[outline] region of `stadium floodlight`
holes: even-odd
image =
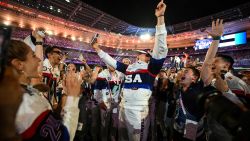
[[[53,31],[49,30],[48,30],[45,32],[49,35],[53,35]]]
[[[7,26],[11,25],[11,22],[6,20],[6,21],[3,22],[3,24]]]
[[[65,0],[66,2],[70,2],[70,0]]]
[[[140,35],[140,39],[143,40],[148,40],[152,37],[151,36],[149,33],[145,33],[145,34]]]
[[[76,39],[77,38],[73,36],[71,37],[72,41],[75,41]]]

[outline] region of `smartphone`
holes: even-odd
[[[93,46],[94,43],[96,43],[99,36],[99,34],[97,32],[93,37],[90,42],[91,45]]]
[[[44,38],[45,36],[45,31],[41,30],[40,30],[36,32],[38,33],[37,34]]]
[[[6,55],[6,50],[9,45],[11,34],[12,30],[11,27],[6,26],[2,25],[0,25],[0,79],[2,79],[4,72],[7,59],[5,55]]]

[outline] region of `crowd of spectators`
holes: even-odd
[[[62,48],[62,49],[65,53],[68,52],[69,56],[67,62],[73,61],[75,62],[81,53],[83,54],[87,61],[91,64],[95,64],[100,62],[101,61],[93,50],[89,45],[88,43],[76,40],[77,41],[74,41],[68,38],[66,38],[55,36],[47,36],[45,39],[45,44],[48,46],[56,46]],[[222,54],[226,54],[230,55],[235,58],[235,64],[233,64],[237,67],[245,67],[250,66],[250,47],[249,43],[244,45],[232,46],[220,48],[219,47],[218,52]],[[178,57],[182,58],[184,55],[184,53],[189,54],[190,57],[194,60],[198,58],[199,58],[200,62],[204,60],[204,56],[207,50],[208,49],[196,50],[192,47],[187,47],[185,48],[175,48],[169,49],[167,58],[166,59],[165,63],[168,67],[170,63],[170,57],[178,56]],[[103,50],[119,60],[120,59],[124,57],[127,57],[134,61],[136,55],[133,50],[114,48],[102,46]],[[13,31],[12,37],[16,39],[23,39],[29,35],[31,34],[31,30],[18,28]]]
[[[152,50],[147,49],[143,50],[131,50],[107,47],[100,45],[97,40],[90,43],[52,35],[47,35],[40,29],[31,30],[15,28],[10,39],[3,33],[0,37],[6,36],[5,40],[0,40],[1,51],[0,108],[1,121],[0,140],[59,141],[148,141],[220,141],[249,140],[250,125],[249,121],[250,113],[250,75],[248,71],[237,73],[235,71],[236,67],[248,67],[250,63],[250,44],[223,48],[218,47],[224,32],[224,20],[218,19],[212,22],[212,30],[207,32],[212,39],[212,43],[208,49],[196,50],[192,47],[180,48],[167,48],[167,32],[165,22],[165,16],[166,4],[161,0],[154,11],[157,21],[154,46]],[[9,27],[3,27],[0,32],[4,31]]]

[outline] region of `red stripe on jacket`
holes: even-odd
[[[148,73],[150,76],[155,77],[158,75],[153,74],[146,69],[142,69],[137,71],[132,72],[126,71],[125,75],[126,73],[126,75],[137,74],[141,74]]]
[[[35,134],[37,129],[40,124],[48,114],[49,114],[50,110],[47,110],[45,111],[38,116],[29,128],[22,133],[21,132],[22,139],[30,139]]]

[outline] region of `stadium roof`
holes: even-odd
[[[6,2],[13,3],[23,5],[37,10],[37,14],[40,11],[48,13],[62,18],[66,20],[72,21],[78,23],[91,27],[103,30],[109,32],[120,33],[124,35],[139,35],[146,32],[153,33],[155,32],[154,28],[145,28],[132,25],[115,17],[108,14],[89,5],[85,3],[80,0],[9,0]],[[188,21],[181,23],[168,26],[167,27],[169,34],[174,34],[187,31],[194,30],[210,26],[212,20],[219,18],[223,18],[225,22],[232,21],[242,19],[250,16],[250,3],[246,3],[237,7],[221,12],[194,20]]]

